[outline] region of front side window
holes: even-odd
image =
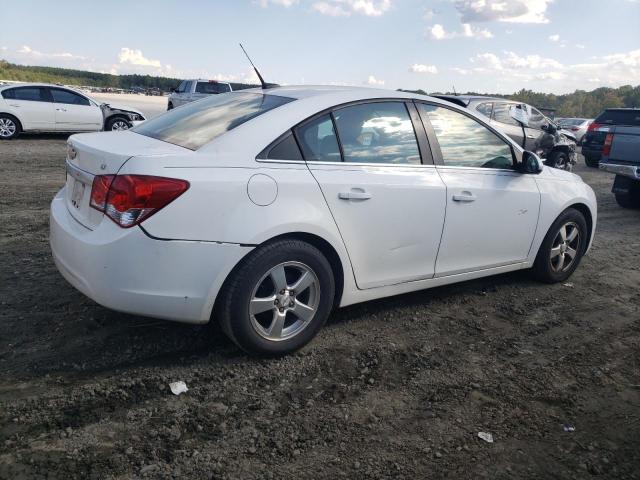
[[[303,152],[304,159],[308,161],[318,161],[341,162],[341,157],[340,150],[335,133],[330,113],[316,118],[304,124],[296,129],[296,135]]]
[[[531,106],[531,114],[528,123],[528,127],[536,129],[541,129],[542,125],[547,123],[543,114],[536,109]]]
[[[427,117],[432,125],[439,144],[445,166],[474,167],[508,169],[513,168],[513,159],[511,147],[502,139],[490,130],[475,120],[463,114],[447,108],[424,104],[419,104],[419,110],[422,117]]]
[[[181,93],[185,91],[185,87],[187,82],[186,81],[182,81],[176,89],[175,88],[176,93]]]
[[[192,89],[192,86],[193,82],[191,81],[186,81],[185,83],[183,92],[186,93],[190,93]]]
[[[511,117],[510,112],[510,107],[514,104],[504,103],[495,103],[493,110],[494,120],[498,122],[511,125],[520,126],[520,125],[515,119]]]
[[[334,112],[335,122],[343,152],[345,162],[360,163],[412,164],[421,164],[419,149],[412,122],[404,102],[378,102],[350,106],[339,109]]]
[[[49,101],[46,97],[45,93],[43,88],[39,87],[21,87],[3,91],[3,98],[10,99],[28,101],[38,101],[42,102]]]
[[[51,88],[50,90],[55,103],[89,106],[90,104],[88,99],[76,93],[67,90]]]
[[[131,130],[136,133],[181,146],[193,150],[197,149],[238,126],[273,109],[290,102],[295,99],[274,95],[267,95],[259,93],[234,93],[227,95],[213,95],[197,102],[191,102],[180,108],[171,110],[157,117],[143,123]]]

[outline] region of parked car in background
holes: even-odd
[[[201,99],[213,94],[227,93],[232,91],[232,87],[230,83],[226,82],[220,82],[216,80],[206,80],[199,79],[195,80],[183,80],[178,87],[173,90],[168,99],[167,109],[169,110],[193,101]]]
[[[529,105],[504,99],[480,96],[456,95],[435,95],[435,97],[448,101],[469,109],[486,117],[492,125],[505,133],[523,148],[535,152],[545,159],[546,164],[553,167],[570,170],[577,158],[575,136],[567,130],[559,129],[555,123],[544,115],[537,109]],[[526,113],[529,120],[526,125],[512,115],[514,107]]]
[[[619,205],[625,208],[640,208],[640,126],[612,126],[606,134],[599,166],[603,170],[616,174],[612,190]]]
[[[586,165],[590,167],[597,168],[599,164],[607,135],[613,126],[631,126],[635,127],[640,126],[640,108],[611,108],[604,111],[589,125],[588,130],[584,137],[582,147],[582,153],[585,158]]]
[[[334,307],[520,269],[529,269],[544,282],[563,282],[573,273],[592,241],[598,208],[593,190],[573,173],[545,167],[535,154],[528,152],[481,116],[446,101],[411,93],[350,87],[275,87],[212,96],[167,112],[123,134],[79,134],[68,139],[67,184],[52,201],[50,241],[56,266],[70,283],[100,304],[121,311],[190,323],[205,323],[216,317],[226,334],[243,349],[254,354],[279,355],[301,348],[316,335]]]
[[[98,102],[85,94],[70,88],[55,85],[34,83],[5,86],[0,86],[0,139],[13,139],[22,132],[76,132],[110,130],[115,131],[128,129],[144,121],[145,117],[140,111],[127,106],[120,106]]]
[[[580,145],[588,129],[588,126],[594,121],[593,119],[575,118],[563,118],[561,119],[557,119],[556,122],[562,129],[572,132],[576,139],[577,144]]]

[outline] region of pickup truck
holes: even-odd
[[[616,174],[612,190],[619,205],[625,208],[640,208],[640,126],[615,126],[609,128],[604,141],[599,169]]]
[[[213,94],[227,93],[232,91],[231,83],[212,80],[193,79],[195,80],[183,80],[178,87],[172,90],[168,100],[167,109],[169,110],[187,103],[201,99]]]

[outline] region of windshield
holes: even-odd
[[[242,93],[228,93],[217,95],[171,110],[132,129],[133,132],[190,149],[195,150],[236,127],[268,111],[290,102],[295,99],[279,96],[244,92]]]
[[[559,122],[560,125],[564,127],[577,126],[578,126],[584,123],[586,121],[583,119],[564,119]]]
[[[214,94],[230,92],[231,90],[230,86],[227,84],[215,82],[198,82],[196,86],[196,93]]]

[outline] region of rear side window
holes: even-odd
[[[495,103],[493,111],[494,119],[495,121],[506,124],[520,126],[518,122],[510,116],[509,110],[512,104],[506,103]]]
[[[45,93],[43,88],[39,87],[21,87],[19,88],[9,89],[2,92],[3,98],[7,99],[11,99],[27,101],[49,101]]]
[[[226,93],[231,91],[228,84],[223,84],[215,82],[197,82],[196,89],[197,93],[211,94]]]
[[[343,152],[345,162],[360,163],[412,164],[420,164],[421,160],[413,125],[405,104],[401,102],[379,102],[350,106],[339,109],[334,112],[335,122]]]
[[[318,161],[341,162],[341,157],[340,150],[335,133],[331,116],[327,114],[316,118],[304,124],[296,129],[296,135],[302,149],[305,160],[310,161]]]
[[[303,159],[301,152],[292,133],[289,131],[285,136],[272,146],[261,153],[257,158],[279,160],[291,160],[302,161]]]
[[[606,110],[596,118],[595,123],[603,124],[618,125],[640,126],[640,110]]]
[[[442,154],[444,166],[451,166],[490,168],[509,169],[513,167],[513,157],[511,148],[507,143],[486,127],[475,120],[458,112],[446,108],[423,104],[419,104],[419,110],[422,117],[427,117],[433,126]]]
[[[240,125],[275,108],[290,102],[295,99],[273,95],[266,95],[259,93],[233,93],[229,95],[214,95],[197,102],[189,103],[178,109],[171,110],[132,129],[136,133],[194,150],[198,148]]]
[[[55,89],[50,89],[53,99],[55,103],[68,104],[80,105],[89,106],[90,104],[88,99],[80,95],[70,91],[61,89]]]

